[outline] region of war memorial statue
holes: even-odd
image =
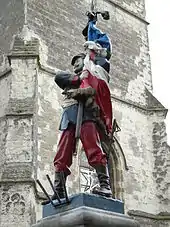
[[[84,44],[84,53],[79,53],[71,59],[71,63],[74,73],[70,73],[66,71],[61,71],[55,74],[55,82],[63,91],[63,95],[65,96],[63,106],[63,112],[59,128],[62,132],[61,137],[59,141],[56,155],[54,159],[55,174],[54,187],[60,198],[65,198],[64,189],[64,185],[69,174],[71,173],[69,169],[72,163],[72,157],[75,152],[76,154],[76,145],[77,139],[79,136],[81,141],[89,163],[96,171],[99,182],[99,187],[97,186],[92,189],[92,193],[108,197],[112,197],[106,152],[102,149],[101,141],[112,135],[112,107],[109,86],[108,88],[110,64],[109,60],[111,56],[111,45],[110,40],[106,34],[101,32],[96,26],[97,18],[97,13],[93,13],[87,12],[88,22],[83,32],[86,41]],[[50,198],[53,200],[57,199],[56,193]],[[46,204],[50,202],[48,199],[41,204]],[[64,180],[63,182],[61,173],[64,173]],[[106,16],[109,14],[106,11]]]
[[[88,20],[87,25],[82,32],[85,38],[84,49],[84,53],[79,53],[72,58],[71,63],[73,67],[73,73],[66,71],[60,71],[55,74],[55,84],[60,87],[64,96],[64,101],[62,105],[63,111],[59,128],[62,132],[60,139],[58,143],[57,150],[54,160],[55,177],[53,185],[48,174],[47,177],[55,194],[50,197],[39,182],[40,187],[42,188],[48,199],[42,202],[43,208],[43,219],[38,222],[34,227],[50,226],[52,227],[71,226],[86,226],[103,227],[107,226],[114,227],[139,227],[138,223],[129,217],[124,215],[124,202],[113,198],[110,182],[109,169],[109,155],[114,131],[118,128],[115,119],[112,123],[112,109],[111,96],[108,83],[110,79],[109,73],[110,69],[111,45],[110,40],[106,34],[101,32],[96,26],[97,18],[97,13],[87,12]],[[71,174],[69,167],[72,165],[72,156],[77,154],[77,144],[80,139],[89,164],[96,172],[98,183],[91,188],[91,194],[81,193],[68,197],[66,187],[67,176]],[[102,12],[103,19],[109,19],[109,12]]]

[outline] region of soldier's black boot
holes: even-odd
[[[92,190],[92,193],[95,194],[96,194],[107,197],[112,197],[112,193],[110,185],[110,178],[108,172],[107,166],[100,165],[96,165],[94,168],[96,169],[96,174],[97,172],[99,182],[99,186],[95,186]]]
[[[63,183],[62,176],[62,172],[55,172],[54,187],[60,198],[60,199],[65,198],[64,185],[66,181],[67,176],[64,172],[64,181]],[[45,205],[51,202],[50,201],[50,200],[46,200],[44,201],[40,204]],[[51,196],[51,200],[56,200],[57,198],[56,194],[54,194]]]

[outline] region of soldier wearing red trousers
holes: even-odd
[[[60,197],[60,198],[64,198],[64,189],[62,184],[61,176],[60,172],[64,172],[65,180],[70,173],[69,167],[71,166],[72,162],[72,156],[75,150],[75,134],[76,122],[78,110],[78,102],[80,98],[84,102],[83,119],[81,130],[80,138],[89,163],[96,171],[98,176],[100,187],[94,188],[93,193],[108,197],[111,197],[110,181],[108,173],[107,164],[107,160],[106,155],[103,151],[101,146],[100,137],[99,133],[97,129],[97,119],[94,115],[94,109],[97,107],[98,116],[101,120],[105,126],[106,132],[108,135],[111,131],[112,123],[112,111],[110,97],[110,93],[107,85],[104,80],[101,80],[91,74],[84,66],[84,60],[86,56],[85,54],[77,54],[72,60],[72,65],[73,65],[75,74],[74,75],[67,72],[60,72],[56,74],[55,81],[60,88],[64,90],[65,98],[63,105],[63,112],[61,121],[60,126],[60,130],[63,132],[59,141],[56,155],[54,159],[55,177],[54,186]],[[56,199],[56,195],[52,195],[52,200]],[[92,101],[89,102],[89,97]],[[85,76],[81,76],[84,74]],[[46,203],[50,201],[46,201]]]

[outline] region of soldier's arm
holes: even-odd
[[[74,75],[66,71],[59,71],[61,72],[57,72],[54,81],[55,79],[56,84],[62,89],[64,90],[66,88],[72,86],[78,86],[80,84],[80,80],[78,75]]]

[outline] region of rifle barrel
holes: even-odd
[[[78,109],[77,118],[76,127],[75,138],[80,138],[81,129],[83,114],[83,104],[80,100],[78,104]]]

